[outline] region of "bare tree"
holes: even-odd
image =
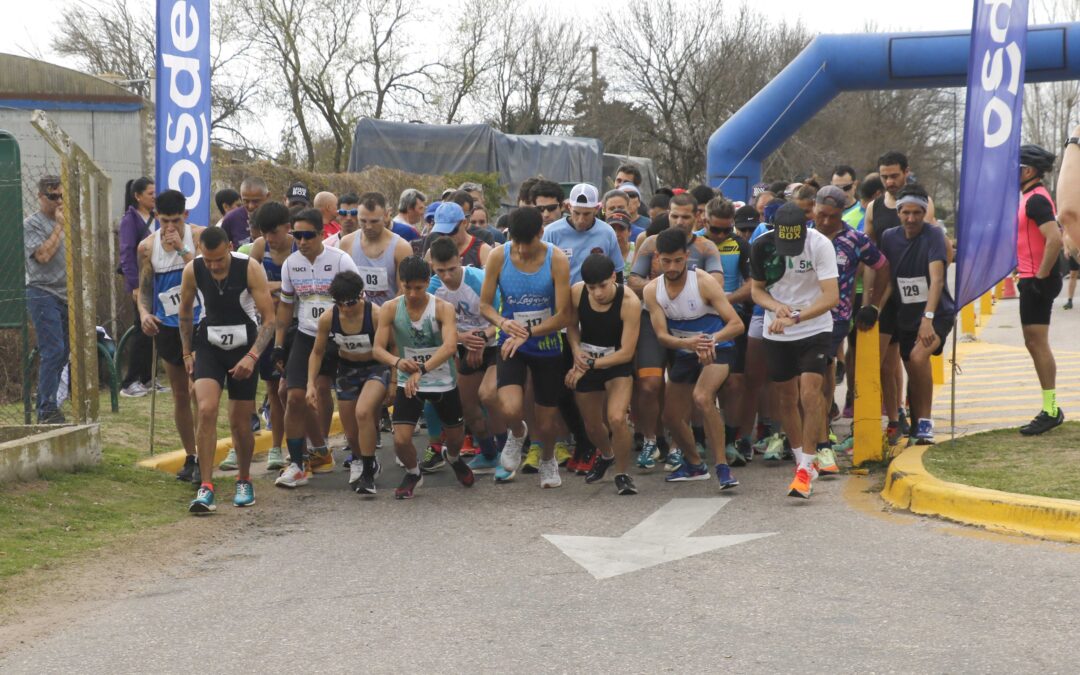
[[[487,91],[488,76],[497,63],[499,55],[495,47],[496,40],[492,34],[498,17],[513,13],[510,0],[465,0],[463,5],[448,12],[445,21],[454,26],[447,49],[440,58],[441,71],[435,79],[436,93],[434,102],[438,109],[440,119],[447,124],[457,124],[462,118],[464,105],[477,94],[482,95]]]
[[[371,86],[369,108],[374,119],[382,119],[391,103],[399,103],[408,95],[418,96],[421,102],[427,104],[427,95],[421,85],[430,81],[429,73],[434,65],[426,62],[418,64],[408,57],[414,42],[405,38],[412,29],[415,9],[411,0],[363,0],[362,5],[367,21],[367,56],[369,60],[368,73]]]

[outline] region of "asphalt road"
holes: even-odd
[[[241,511],[225,505],[215,517],[236,527],[236,537],[222,547],[200,547],[160,575],[90,610],[55,633],[11,650],[0,662],[0,672],[404,672],[687,672],[1075,672],[1076,597],[1080,597],[1080,548],[988,534],[927,519],[884,513],[866,478],[823,480],[809,503],[783,496],[791,470],[757,463],[736,472],[743,486],[723,494],[731,499],[695,533],[699,536],[776,532],[767,537],[599,581],[545,539],[544,534],[620,536],[675,497],[720,498],[715,483],[663,484],[660,474],[639,479],[640,495],[619,498],[610,482],[590,487],[574,476],[559,490],[540,490],[537,476],[523,476],[513,485],[495,485],[488,478],[466,491],[446,473],[427,479],[412,502],[395,501],[389,492],[401,474],[388,462],[377,498],[364,499],[344,489],[344,471],[318,477],[274,506]],[[275,488],[260,480],[257,493]]]

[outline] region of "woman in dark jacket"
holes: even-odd
[[[132,299],[134,316],[139,317],[135,300],[139,283],[137,248],[140,242],[157,229],[153,211],[155,200],[155,185],[151,179],[142,177],[128,181],[126,186],[125,199],[126,212],[119,223],[119,240],[120,272],[124,278],[126,288]],[[135,320],[136,331],[131,338],[130,356],[126,375],[122,382],[121,394],[130,397],[143,396],[149,392],[148,387],[157,384],[151,382],[152,339],[141,332],[139,322]]]

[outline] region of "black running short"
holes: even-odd
[[[486,372],[488,368],[496,365],[498,356],[499,348],[495,346],[486,347],[483,352],[482,361],[480,366],[475,368],[468,365],[467,360],[468,350],[463,346],[459,344],[458,349],[457,367],[459,375],[469,375]]]
[[[251,363],[253,372],[246,378],[239,380],[229,375],[229,371],[248,353],[247,349],[241,348],[225,350],[204,343],[195,345],[194,380],[209,379],[216,381],[220,387],[227,390],[230,401],[254,401],[259,379],[256,371],[258,363]]]
[[[184,364],[182,344],[178,328],[167,326],[159,326],[159,332],[154,337],[154,343],[156,347],[158,356],[167,363],[183,368]]]
[[[349,361],[339,356],[334,383],[338,401],[356,401],[365,384],[369,381],[381,382],[385,389],[389,384],[390,370],[388,366],[374,361]]]
[[[277,383],[281,377],[281,373],[272,361],[273,345],[271,344],[266,348],[261,357],[259,363],[259,375],[264,381]],[[294,324],[286,329],[284,346],[286,351],[286,362],[289,351],[296,332],[296,325]]]
[[[671,383],[682,384],[692,384],[696,382],[704,368],[696,354],[692,354],[682,351],[669,351],[668,379]],[[714,365],[730,365],[735,361],[735,347],[724,347],[716,346],[714,354]]]
[[[1048,278],[1038,279],[1034,277],[1020,279],[1018,284],[1020,313],[1020,320],[1022,325],[1049,325],[1054,301],[1062,290],[1063,280],[1058,274],[1052,273]]]
[[[315,338],[297,330],[294,336],[287,357],[285,374],[287,389],[293,389],[297,388],[306,389],[308,381],[308,368],[309,358],[315,342]],[[336,374],[337,362],[336,354],[332,354],[328,348],[317,375],[332,377]]]
[[[581,393],[585,393],[605,391],[607,382],[622,377],[633,378],[633,367],[632,363],[623,363],[609,368],[595,369],[590,370],[583,375],[578,381],[575,391]]]
[[[899,307],[893,296],[890,296],[889,300],[884,305],[879,313],[879,330],[880,334],[889,335],[894,335],[898,329],[897,320],[897,315]]]
[[[444,428],[455,428],[463,425],[463,411],[459,393],[456,388],[445,392],[419,392],[411,398],[407,397],[403,385],[398,385],[396,392],[392,415],[392,421],[394,425],[403,424],[415,427],[423,413],[425,402],[430,402]]]
[[[516,385],[524,388],[528,374],[532,375],[535,404],[547,407],[556,407],[565,387],[564,381],[566,372],[563,355],[559,353],[545,357],[524,354],[519,351],[511,358],[505,360],[500,351],[497,362],[497,387]]]
[[[900,354],[903,361],[908,361],[917,341],[918,330],[909,330],[900,327],[894,336],[899,345]],[[946,340],[954,326],[956,316],[937,316],[932,321],[934,330],[941,342],[933,354],[938,355],[942,354]]]
[[[833,333],[828,331],[791,341],[781,341],[765,338],[765,352],[768,374],[771,382],[786,382],[802,374],[809,373],[824,375],[828,366]]]
[[[731,374],[741,374],[745,372],[746,364],[746,355],[748,347],[749,331],[751,316],[740,313],[739,315],[743,322],[744,328],[743,332],[734,339],[734,357],[731,366]]]
[[[1080,272],[1080,262],[1071,256],[1067,258],[1068,262],[1068,267],[1071,272]]]
[[[835,362],[839,348],[847,339],[850,333],[850,327],[853,322],[849,321],[834,321],[831,337],[831,342],[829,354],[829,359]]]

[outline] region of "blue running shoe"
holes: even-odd
[[[739,482],[732,476],[730,467],[726,464],[718,464],[716,467],[716,471],[719,482],[719,489],[722,491],[730,489],[738,486]]]
[[[684,464],[684,457],[682,451],[677,448],[672,448],[667,457],[665,464],[665,469],[670,472],[674,472],[675,471]]]
[[[481,474],[494,473],[500,464],[498,455],[490,459],[479,453],[467,464],[474,474]]]
[[[679,482],[708,480],[710,475],[706,464],[692,465],[688,463],[684,462],[679,468],[671,472],[665,477],[665,481],[670,482]]]
[[[189,505],[189,513],[196,514],[207,514],[216,510],[216,506],[214,502],[214,495],[213,491],[204,487],[200,487],[195,498]]]
[[[236,492],[233,503],[235,507],[245,507],[253,505],[255,502],[253,486],[251,482],[246,480],[238,480],[236,483]]]
[[[653,441],[647,441],[643,442],[642,449],[638,454],[636,463],[639,468],[646,469],[650,469],[654,468],[656,464],[655,459],[659,452],[655,440]]]
[[[495,469],[494,477],[495,483],[504,483],[511,482],[516,475],[516,471],[509,471],[503,467],[501,464]]]
[[[745,458],[738,450],[735,443],[729,443],[725,448],[725,454],[728,465],[738,467],[745,466],[746,462]]]

